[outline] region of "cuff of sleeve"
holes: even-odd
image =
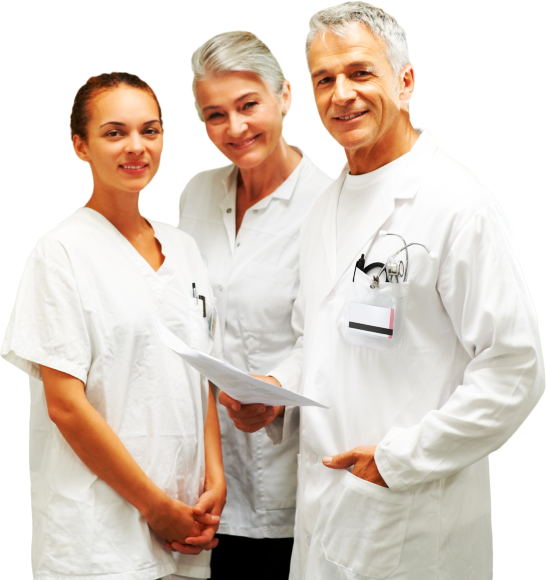
[[[276,417],[275,420],[265,427],[266,433],[274,445],[278,445],[284,443],[293,433],[299,429],[300,408],[295,406],[285,406],[285,412],[284,417]]]
[[[395,470],[391,461],[389,458],[388,448],[390,444],[398,435],[402,434],[405,430],[399,427],[392,427],[379,444],[376,449],[374,457],[377,467],[382,477],[392,491],[405,491],[408,487],[406,483],[402,478],[399,470]]]

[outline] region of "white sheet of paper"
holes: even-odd
[[[156,318],[155,320],[161,340],[165,345],[178,354],[189,364],[197,370],[204,376],[234,399],[244,404],[260,403],[273,406],[283,405],[294,406],[316,406],[324,408],[328,407],[301,395],[254,378],[229,364],[199,351],[189,347]]]

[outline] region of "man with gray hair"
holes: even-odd
[[[364,2],[350,2],[318,12],[311,20],[306,52],[318,111],[327,130],[345,149],[349,165],[321,196],[304,222],[300,237],[300,288],[293,312],[293,326],[301,336],[289,359],[269,373],[283,386],[329,405],[329,409],[302,407],[295,543],[291,569],[291,580],[384,578],[402,580],[484,580],[493,577],[488,455],[506,442],[534,407],[544,390],[544,369],[535,313],[510,241],[506,219],[491,194],[464,168],[439,150],[430,133],[412,128],[408,105],[415,85],[403,28],[387,13]],[[229,412],[237,427],[248,430],[264,427],[276,443],[284,442],[296,425],[291,408],[261,414],[251,405]]]

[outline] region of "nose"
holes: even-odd
[[[356,91],[353,89],[351,81],[345,76],[340,75],[336,79],[332,100],[335,104],[343,106],[356,99]]]
[[[227,131],[230,136],[234,138],[237,138],[243,135],[248,129],[248,125],[245,117],[238,113],[234,113],[229,116],[229,125]]]
[[[127,143],[126,148],[126,152],[137,156],[141,154],[145,151],[145,147],[141,136],[139,132],[135,131],[130,134]]]

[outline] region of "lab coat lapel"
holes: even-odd
[[[332,196],[323,232],[331,280],[328,288],[329,292],[338,282],[349,266],[354,265],[361,253],[366,253],[373,239],[381,227],[388,219],[394,211],[395,203],[391,190],[391,184],[390,180],[370,193],[373,197],[371,205],[366,213],[362,216],[359,226],[352,231],[351,250],[344,256],[341,263],[337,264],[337,211],[339,196],[346,174],[345,170],[340,178],[336,197]]]
[[[229,241],[229,246],[232,253],[234,252],[236,239],[236,182],[238,171],[234,164],[230,172],[222,181],[226,194],[221,200],[219,205],[223,221]]]

